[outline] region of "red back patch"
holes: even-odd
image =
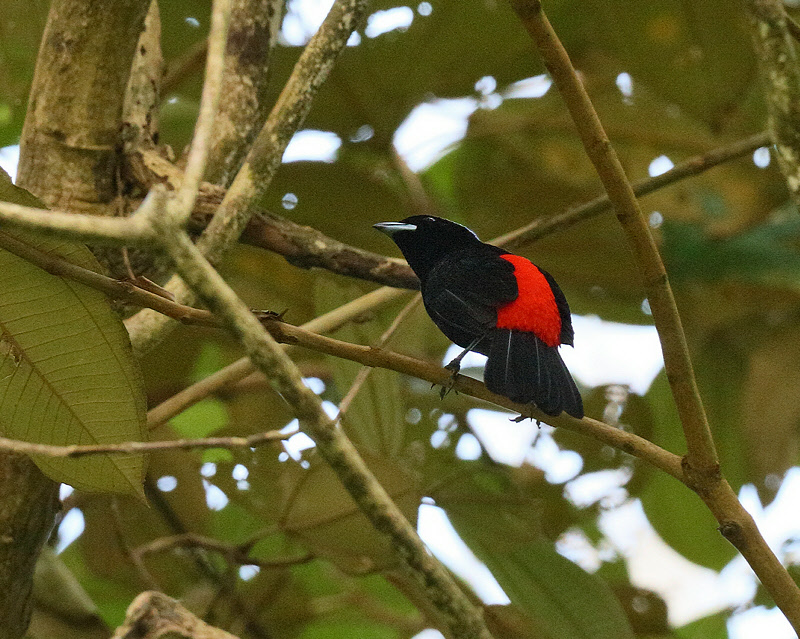
[[[515,266],[514,275],[517,279],[519,294],[516,300],[498,308],[497,328],[502,328],[532,332],[548,346],[556,346],[560,344],[561,320],[554,296],[549,284],[539,269],[527,259],[516,255],[507,254],[499,256]]]

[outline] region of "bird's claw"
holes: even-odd
[[[520,423],[529,418],[531,421],[535,421],[537,427],[541,428],[541,421],[537,418],[534,417],[532,413],[530,414],[521,414],[516,417],[510,419],[509,421],[516,423]]]
[[[443,367],[452,373],[450,378],[446,383],[442,384],[442,388],[440,390],[440,398],[444,399],[450,392],[454,390],[455,382],[460,370],[460,363],[459,358],[456,358]],[[432,384],[433,389],[437,384]]]

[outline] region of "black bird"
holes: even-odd
[[[397,245],[420,280],[424,305],[431,319],[450,340],[466,350],[447,366],[456,373],[465,354],[473,350],[488,356],[484,377],[488,389],[519,403],[533,403],[544,413],[555,417],[563,411],[577,418],[584,416],[581,396],[558,351],[560,344],[573,345],[573,331],[569,306],[563,293],[551,275],[525,258],[480,241],[472,231],[461,225],[438,217],[417,215],[399,221],[374,224],[375,228],[389,235]]]

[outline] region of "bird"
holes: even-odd
[[[462,225],[443,218],[429,215],[415,215],[396,222],[380,222],[372,226],[389,236],[396,244],[419,279],[424,306],[431,319],[447,338],[465,350],[446,366],[456,377],[462,359],[471,350],[488,356],[483,379],[489,390],[522,404],[533,404],[546,415],[557,416],[564,412],[579,419],[585,416],[581,395],[558,350],[561,344],[573,346],[574,334],[569,306],[563,293],[551,275],[527,259],[481,241],[473,231]]]

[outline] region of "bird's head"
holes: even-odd
[[[443,218],[432,216],[419,215],[406,218],[398,222],[383,222],[372,225],[378,230],[390,236],[400,249],[411,267],[422,281],[436,264],[448,254],[481,243],[476,234],[466,227]]]

